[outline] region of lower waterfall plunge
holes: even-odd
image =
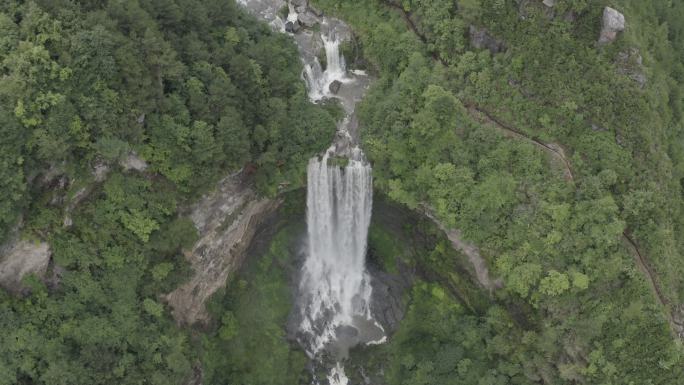
[[[340,51],[340,43],[352,36],[348,26],[338,19],[324,16],[282,0],[237,0],[248,10],[269,23],[277,31],[290,34],[297,44],[304,69],[302,75],[306,83],[310,100],[316,103],[330,97],[339,100],[345,111],[345,118],[339,123],[334,143],[323,154],[310,160],[307,170],[307,240],[306,257],[301,273],[296,310],[297,340],[314,362],[329,368],[327,379],[330,385],[347,385],[348,381],[342,363],[351,347],[360,344],[376,344],[385,342],[385,331],[373,318],[371,311],[371,281],[365,265],[368,228],[370,223],[372,204],[372,170],[363,153],[355,144],[355,105],[364,95],[371,79],[362,71],[347,71],[345,60]],[[320,25],[320,32],[305,28],[293,28],[294,24],[300,25],[301,19]],[[325,52],[326,64],[324,71],[318,58],[320,52]],[[283,19],[278,12],[288,5],[288,15]],[[335,92],[330,91],[330,84],[338,82]]]
[[[308,165],[307,205],[307,222],[308,244],[307,258],[303,267],[300,291],[303,312],[301,327],[304,343],[313,356],[326,347],[333,356],[340,358],[346,356],[348,348],[359,343],[381,342],[384,336],[382,328],[373,320],[370,310],[371,287],[370,277],[366,271],[365,262],[367,235],[370,222],[372,205],[372,171],[358,148],[352,149],[352,156],[345,168],[327,163],[335,150],[334,145],[320,158],[313,158]]]

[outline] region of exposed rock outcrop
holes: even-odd
[[[0,247],[0,286],[12,292],[17,293],[21,292],[24,288],[21,282],[24,276],[31,274],[35,274],[42,278],[45,274],[48,268],[51,252],[49,245],[43,242],[32,242],[25,240],[20,240],[17,234],[11,241]]]
[[[229,276],[239,268],[244,260],[245,252],[250,243],[259,224],[280,205],[281,201],[258,197],[252,189],[242,183],[238,175],[233,175],[221,181],[216,191],[206,196],[192,208],[191,217],[198,231],[200,239],[186,255],[194,271],[194,275],[190,280],[166,296],[166,300],[172,308],[172,313],[177,322],[188,325],[208,321],[208,315],[204,304],[212,294],[225,285]]]
[[[397,330],[404,316],[406,308],[403,299],[406,292],[411,286],[412,280],[408,273],[404,274],[391,274],[369,266],[369,271],[373,279],[371,282],[373,288],[372,295],[372,310],[373,316],[382,326],[386,333],[391,334]]]
[[[484,28],[475,27],[474,25],[471,25],[469,29],[470,43],[474,48],[479,49],[487,49],[493,54],[503,51],[505,47],[504,43],[500,41],[495,38]]]
[[[286,22],[285,27],[286,32],[291,33],[296,33],[300,30],[300,26],[299,22],[295,22],[290,21]]]
[[[136,152],[131,152],[126,158],[122,160],[120,164],[126,171],[133,170],[141,172],[145,171],[147,169],[148,165],[145,160],[139,157]]]
[[[486,261],[484,259],[481,255],[477,246],[469,243],[462,238],[461,232],[457,229],[449,229],[435,217],[429,209],[425,211],[426,216],[432,220],[445,234],[455,249],[464,253],[474,268],[477,280],[481,286],[490,291],[490,292],[503,287],[503,282],[499,279],[493,280],[490,276]]]
[[[607,44],[613,42],[617,38],[617,34],[625,30],[625,18],[623,14],[610,7],[606,7],[603,12],[602,25],[602,29],[598,40],[599,44]]]
[[[318,19],[313,13],[303,12],[304,13],[299,13],[297,17],[298,22],[303,26],[307,28],[311,28],[315,26],[319,21]]]

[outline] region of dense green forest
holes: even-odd
[[[241,11],[234,2],[221,0],[33,1],[0,1],[0,238],[6,238],[23,218],[22,237],[50,241],[54,262],[64,269],[58,290],[49,292],[43,283],[33,279],[30,297],[16,297],[0,289],[0,384],[172,384],[185,382],[197,356],[186,331],[177,328],[157,296],[171,290],[190,274],[180,250],[193,244],[196,230],[189,220],[177,216],[177,211],[225,175],[244,168],[262,194],[273,195],[284,180],[294,187],[302,185],[307,159],[331,141],[338,111],[310,104],[300,77],[301,66],[294,43]],[[90,194],[77,205],[70,228],[62,225],[65,210],[83,186]],[[144,172],[125,171],[120,164],[134,151],[150,165]],[[95,176],[94,168],[109,168],[107,177]]]
[[[502,279],[502,288],[492,292],[492,306],[470,312],[438,287],[418,286],[413,293],[408,318],[386,348],[390,364],[385,380],[391,384],[521,384],[525,383],[672,384],[684,381],[683,362],[675,321],[684,297],[682,279],[684,158],[682,109],[684,4],[680,2],[616,1],[556,1],[553,9],[534,1],[477,0],[460,1],[382,0],[365,2],[320,0],[321,6],[351,22],[358,35],[358,44],[380,78],[360,107],[365,149],[374,165],[375,186],[413,209],[433,211],[446,225],[460,229],[466,239],[478,245],[490,264],[491,274]],[[597,45],[603,8],[610,5],[624,12],[628,29],[611,45]],[[485,28],[491,39],[497,39],[497,50],[475,49],[468,38],[472,29]],[[450,268],[437,269],[448,283]],[[635,73],[643,74],[647,80],[641,83]]]
[[[316,6],[350,23],[355,32],[354,43],[344,47],[351,65],[362,65],[377,78],[358,108],[363,148],[372,163],[376,194],[418,213],[430,213],[478,247],[496,284],[490,289],[479,287],[468,262],[432,224],[410,223],[401,237],[374,222],[368,239],[371,262],[394,274],[401,264],[419,273],[405,296],[408,311],[389,343],[353,350],[348,371],[353,383],[362,382],[358,367],[380,385],[626,384],[684,384],[684,358],[677,320],[684,318],[684,4],[675,0],[557,0],[551,8],[535,0],[316,0]],[[49,241],[54,265],[62,269],[57,289],[34,277],[26,278],[27,289],[20,296],[0,289],[0,384],[185,384],[201,366],[205,384],[286,385],[309,382],[304,351],[288,342],[284,331],[291,305],[290,281],[302,225],[303,197],[289,193],[284,216],[267,244],[208,306],[214,322],[203,329],[177,326],[161,298],[192,274],[183,254],[198,238],[192,222],[179,213],[224,176],[241,170],[262,196],[274,196],[303,186],[306,160],[329,145],[341,112],[335,105],[309,103],[294,42],[246,14],[231,0],[2,0],[0,8],[0,241],[7,241],[17,228],[23,239]],[[597,45],[604,6],[614,7],[625,15],[628,27],[611,44]],[[497,49],[477,49],[470,39],[474,30],[485,30]],[[131,157],[144,159],[148,168],[136,171],[124,166]]]

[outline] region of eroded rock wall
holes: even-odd
[[[189,325],[199,322],[207,322],[209,318],[205,305],[210,296],[226,284],[227,279],[239,268],[244,260],[245,253],[258,227],[266,217],[277,209],[281,203],[280,199],[261,198],[249,187],[243,184],[237,174],[226,178],[220,182],[217,190],[201,199],[192,209],[190,216],[199,232],[199,239],[190,252],[186,255],[195,273],[190,280],[167,295],[165,299],[172,308],[172,314],[178,323]]]

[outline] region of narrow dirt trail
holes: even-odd
[[[575,182],[571,163],[567,158],[561,146],[556,144],[543,142],[529,136],[494,117],[482,109],[472,104],[467,106],[469,113],[477,120],[481,122],[489,123],[509,137],[520,139],[532,144],[546,152],[551,157],[555,159],[563,166],[564,176],[566,181]],[[621,236],[622,241],[625,246],[633,256],[638,269],[642,272],[655,298],[665,310],[672,332],[676,335],[683,337],[679,331],[680,327],[675,323],[672,313],[670,302],[664,294],[658,282],[656,273],[654,272],[646,255],[641,251],[633,237],[628,230],[624,230]]]
[[[562,166],[565,180],[569,182],[575,182],[572,164],[566,155],[561,145],[543,142],[504,122],[496,117],[481,106],[461,100],[466,107],[470,115],[477,121],[490,124],[508,137],[526,141],[541,149]],[[648,283],[652,293],[659,304],[664,308],[671,331],[674,336],[684,339],[684,329],[675,322],[669,300],[663,293],[655,273],[648,258],[639,248],[629,231],[625,229],[621,237],[623,242],[633,256],[636,264]],[[419,31],[410,14],[403,9],[399,4],[387,0],[383,2],[388,6],[400,12],[409,29],[415,33],[422,42],[427,43],[426,37]],[[444,61],[440,60],[436,53],[432,52],[433,58],[445,65]]]
[[[574,182],[574,177],[571,164],[567,158],[563,149],[560,145],[553,143],[546,143],[531,137],[519,130],[507,124],[495,117],[483,108],[479,107],[472,103],[466,103],[467,110],[474,119],[483,123],[488,123],[496,128],[506,136],[523,140],[528,142],[541,149],[548,154],[562,166],[565,180],[569,182]]]
[[[481,122],[489,123],[501,131],[508,137],[515,138],[526,141],[541,149],[562,165],[564,174],[565,180],[569,182],[574,182],[575,178],[572,169],[572,164],[567,158],[561,146],[553,143],[546,143],[531,137],[519,130],[509,125],[504,123],[491,115],[483,109],[473,105],[467,105],[467,108],[472,117]],[[657,301],[664,309],[673,336],[684,339],[684,333],[679,325],[675,321],[672,312],[672,308],[670,302],[664,294],[658,282],[657,275],[653,270],[647,256],[641,251],[629,231],[625,229],[621,236],[623,243],[632,255],[638,268],[646,279],[653,295]]]

